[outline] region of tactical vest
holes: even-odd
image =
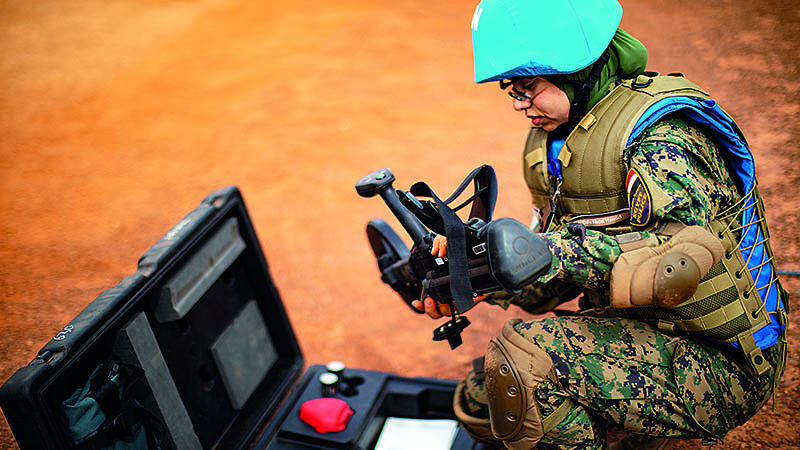
[[[777,377],[784,367],[773,368],[762,355],[762,350],[785,341],[787,295],[778,280],[761,198],[758,193],[752,154],[734,121],[699,87],[679,75],[665,76],[649,73],[623,83],[592,108],[566,139],[562,148],[548,147],[548,133],[541,129],[533,129],[528,138],[524,155],[525,178],[535,206],[554,215],[550,231],[557,230],[572,222],[579,222],[617,237],[624,252],[638,245],[625,239],[639,234],[624,234],[631,229],[627,190],[625,184],[628,168],[626,160],[627,152],[644,130],[667,114],[677,111],[701,126],[718,145],[733,168],[732,174],[741,190],[742,200],[721,213],[706,227],[721,239],[726,250],[725,258],[706,274],[692,298],[674,308],[636,307],[613,311],[612,315],[631,317],[648,322],[666,332],[681,332],[740,348],[753,371],[760,376],[774,368]],[[558,180],[548,172],[548,159],[560,162],[563,178]],[[670,235],[669,227],[656,228],[657,223],[650,229],[658,234]],[[652,198],[654,204],[662,199]]]

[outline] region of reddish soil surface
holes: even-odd
[[[0,2],[0,308],[0,383],[29,361],[47,341],[104,290],[135,270],[137,258],[214,189],[234,183],[242,189],[275,278],[309,364],[339,359],[352,366],[412,375],[459,379],[506,319],[524,314],[480,305],[472,311],[464,346],[452,352],[429,340],[434,321],[412,314],[380,280],[363,231],[368,219],[390,215],[380,200],[357,197],[354,182],[373,169],[391,167],[402,189],[424,179],[439,193],[447,193],[473,168],[485,162],[496,167],[501,185],[497,215],[529,220],[528,195],[521,179],[520,154],[527,127],[496,87],[473,85],[469,25],[475,2],[403,0],[310,2],[75,0],[8,1]],[[632,1],[624,1],[623,27],[647,44],[652,71],[680,71],[712,93],[739,122],[753,148],[779,266],[784,270],[800,271],[797,196],[800,179],[800,110],[798,61],[800,10],[790,1]],[[721,448],[800,448],[799,328],[792,318],[790,362],[773,404],[768,404],[751,422],[731,432]],[[5,419],[0,420],[0,448],[17,448]],[[800,279],[786,276],[784,286],[797,292]],[[700,441],[685,441],[677,448],[702,449]]]

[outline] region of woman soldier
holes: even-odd
[[[675,437],[721,441],[728,431],[750,419],[773,393],[785,365],[786,296],[777,279],[751,153],[735,122],[704,91],[678,74],[662,76],[644,71],[648,52],[639,41],[618,28],[623,10],[616,0],[537,2],[522,0],[482,0],[472,20],[475,80],[479,83],[497,81],[512,99],[514,109],[530,118],[532,125],[523,156],[524,172],[536,215],[534,226],[554,254],[550,271],[521,293],[494,293],[485,300],[506,307],[512,303],[531,313],[543,313],[581,293],[579,313],[527,321],[510,320],[457,390],[453,406],[463,427],[479,441],[516,450],[536,448],[606,449],[606,427],[611,423],[629,433],[615,448],[666,448]],[[414,305],[435,319],[451,312],[448,307],[427,299]],[[446,254],[446,239],[436,238],[433,253]]]

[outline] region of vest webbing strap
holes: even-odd
[[[580,197],[576,196],[566,197],[562,195],[559,205],[566,214],[573,214],[578,211],[587,211],[600,212],[613,211],[628,208],[627,196],[627,192],[623,189],[612,192],[608,192],[602,197]]]
[[[572,156],[572,152],[569,149],[567,145],[563,145],[558,155],[558,159],[562,166],[562,167],[568,167]]]
[[[717,328],[745,314],[744,308],[739,302],[734,302],[723,306],[719,309],[703,316],[697,318],[675,321],[677,327],[688,332],[700,332]],[[727,343],[733,339],[723,340]]]
[[[751,368],[757,375],[761,376],[774,369],[764,357],[761,349],[756,344],[752,332],[745,332],[740,335],[737,340]]]

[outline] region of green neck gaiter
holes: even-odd
[[[645,69],[647,61],[647,51],[643,44],[635,38],[621,29],[617,29],[616,33],[609,46],[609,60],[605,65],[596,84],[590,93],[586,111],[590,109],[609,93],[611,89],[617,85],[620,79],[632,78],[642,73]],[[565,91],[571,103],[574,101],[576,88],[582,84],[589,77],[595,64],[593,64],[578,72],[564,76],[552,82]]]

